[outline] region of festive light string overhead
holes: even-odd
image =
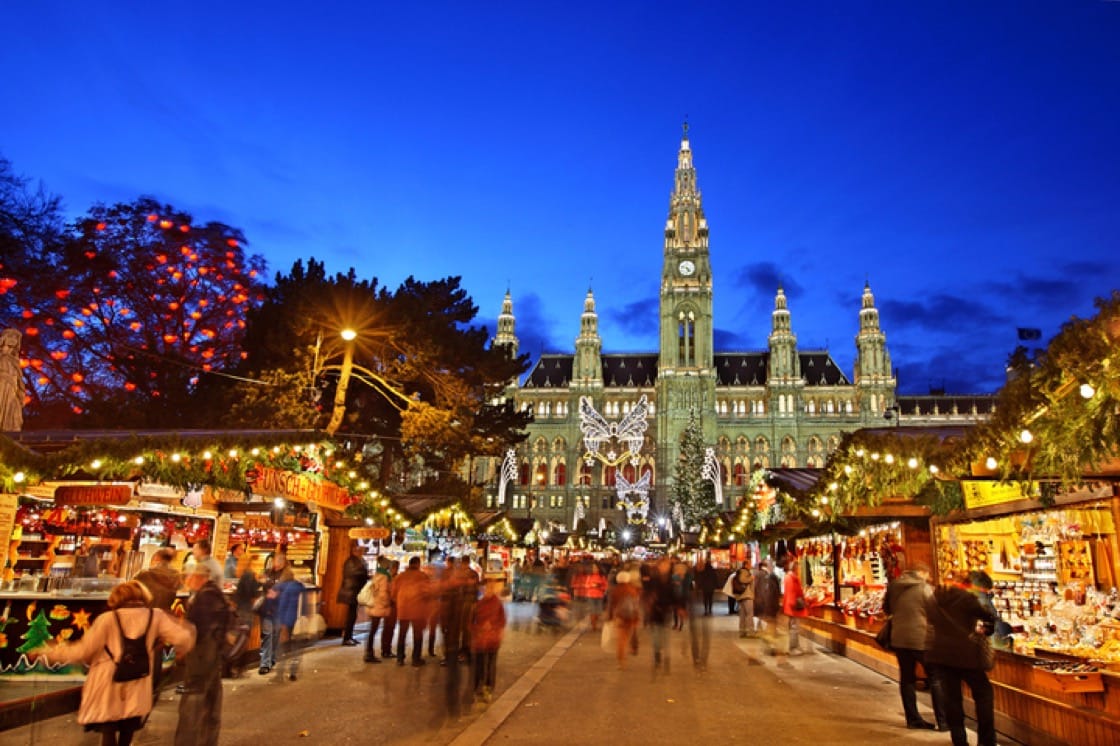
[[[150,439],[142,443],[132,440],[83,441],[59,453],[43,456],[12,448],[12,454],[27,463],[20,463],[0,450],[0,490],[17,493],[22,486],[86,474],[98,480],[115,481],[140,480],[179,488],[189,493],[204,485],[238,491],[251,488],[249,472],[259,467],[274,468],[332,482],[348,491],[351,504],[367,500],[371,505],[366,514],[381,521],[400,523],[408,521],[392,507],[390,499],[368,489],[369,484],[347,459],[341,457],[333,443],[249,443],[227,440],[205,447],[189,447],[180,439]]]

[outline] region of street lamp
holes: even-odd
[[[358,336],[358,332],[351,328],[344,328],[338,333],[344,343],[343,350],[343,359],[341,365],[319,365],[319,351],[322,340],[321,333],[316,345],[315,358],[315,375],[329,371],[338,370],[338,381],[336,386],[331,419],[325,429],[328,436],[333,436],[341,426],[345,411],[346,393],[351,377],[381,393],[389,402],[403,412],[413,400],[399,391],[387,380],[367,368],[354,364],[353,360],[354,350],[354,342]]]
[[[338,382],[336,386],[332,414],[331,418],[326,428],[327,436],[333,436],[341,425],[344,416],[346,392],[353,368],[353,342],[358,335],[353,329],[345,328],[339,333],[345,343],[343,359]]]

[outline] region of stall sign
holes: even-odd
[[[15,520],[18,507],[18,496],[14,494],[0,494],[0,542],[4,542],[0,546],[7,547],[13,530],[15,525]]]
[[[1026,485],[1021,482],[1002,483],[985,480],[962,480],[961,485],[966,508],[971,509],[1001,505],[1025,499],[1036,498],[1040,495],[1037,485]]]
[[[267,530],[297,528],[310,529],[310,516],[305,514],[297,515],[283,514],[281,523],[275,523],[271,518],[270,514],[254,514],[245,514],[242,521],[243,527],[247,529]]]
[[[316,503],[337,509],[345,509],[351,502],[350,491],[332,482],[313,480],[301,474],[285,470],[263,467],[257,467],[258,476],[253,486],[254,492],[261,494],[277,495],[303,503]]]
[[[126,505],[131,501],[134,487],[132,483],[118,484],[64,485],[56,488],[53,499],[56,505]]]
[[[212,549],[211,553],[214,558],[220,562],[225,560],[229,548],[231,521],[229,514],[222,514],[218,516],[215,526],[212,544]]]
[[[384,527],[356,527],[349,529],[348,535],[350,539],[386,539],[390,537],[391,533],[389,529]]]

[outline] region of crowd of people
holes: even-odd
[[[307,611],[304,591],[282,551],[270,556],[259,574],[243,545],[232,546],[224,567],[211,557],[209,542],[199,541],[183,572],[171,568],[177,553],[168,548],[156,552],[148,569],[114,588],[108,600],[109,613],[100,614],[80,641],[35,650],[54,664],[83,662],[89,665],[77,722],[102,734],[102,743],[127,745],[146,720],[160,686],[164,648],[174,648],[176,664],[182,664],[176,746],[217,743],[221,720],[222,674],[231,672],[230,629],[248,630],[258,616],[261,634],[259,675],[274,673],[279,681],[298,680],[301,644],[296,633],[297,622]],[[537,623],[565,628],[586,618],[589,630],[601,632],[603,647],[624,670],[647,644],[655,673],[670,673],[670,634],[688,629],[692,665],[701,672],[707,667],[715,593],[722,589],[741,638],[754,638],[786,668],[790,657],[808,652],[799,641],[799,620],[808,615],[808,606],[794,559],[783,556],[718,570],[702,555],[691,563],[671,554],[644,561],[584,556],[550,563],[542,560],[516,562],[512,568],[512,600],[540,603]],[[475,706],[486,707],[495,691],[498,656],[506,628],[505,577],[484,577],[471,556],[448,557],[426,564],[416,555],[405,563],[379,556],[371,572],[357,541],[344,565],[336,599],[347,611],[341,637],[342,646],[361,646],[354,632],[361,607],[370,621],[362,660],[373,665],[389,660],[419,668],[435,657],[447,671],[447,703],[450,716],[460,714],[464,676]],[[908,728],[949,730],[954,746],[966,744],[961,686],[967,684],[975,704],[981,746],[995,743],[992,692],[975,635],[990,634],[997,620],[989,599],[992,582],[980,572],[935,590],[929,583],[929,568],[916,563],[889,583],[883,605],[891,620],[889,645],[899,661],[899,691]],[[120,673],[137,639],[152,653],[142,677],[122,679]],[[935,723],[923,719],[917,708],[918,671],[925,671],[932,696]],[[181,593],[189,593],[181,619],[171,611]],[[221,583],[235,584],[228,602]]]

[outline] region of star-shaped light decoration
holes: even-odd
[[[84,609],[80,609],[72,613],[72,626],[80,630],[84,631],[90,627],[90,614]]]

